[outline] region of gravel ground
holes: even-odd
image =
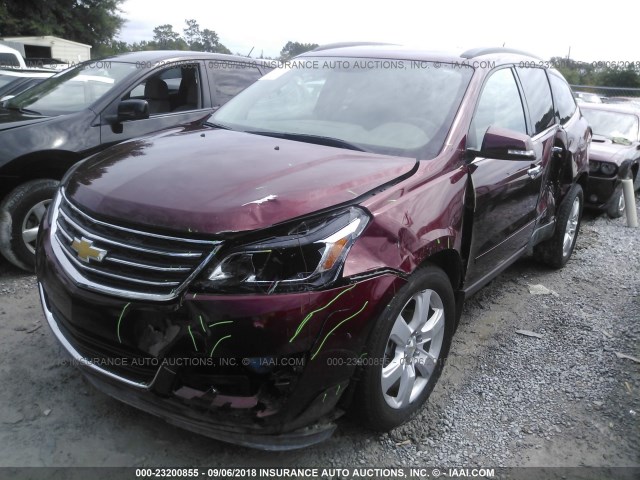
[[[107,397],[90,387],[75,369],[63,363],[62,352],[43,320],[33,277],[16,270],[0,259],[0,466],[310,466],[327,467],[388,466],[485,467],[514,466],[640,466],[640,365],[632,359],[617,357],[616,352],[640,358],[640,230],[626,228],[624,220],[586,214],[572,261],[561,271],[552,271],[526,259],[518,262],[467,302],[452,348],[450,360],[427,405],[412,422],[385,435],[371,433],[343,418],[333,439],[310,449],[285,453],[258,452],[227,445],[177,429]],[[532,294],[532,285],[544,285],[543,294]],[[518,330],[533,332],[536,336],[520,334]]]

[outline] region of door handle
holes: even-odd
[[[537,166],[533,166],[528,171],[527,169],[527,173],[531,179],[534,179],[538,177],[542,172],[542,167],[543,166],[539,165]]]
[[[552,153],[554,157],[560,159],[564,156],[565,150],[563,147],[555,146],[552,149]]]

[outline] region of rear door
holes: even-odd
[[[532,135],[535,159],[506,160],[477,155],[471,160],[470,169],[474,198],[473,224],[466,279],[467,287],[490,277],[493,273],[506,263],[518,257],[527,244],[534,230],[537,216],[536,209],[541,189],[545,158],[551,153],[546,141],[548,133]],[[484,135],[490,126],[498,127],[529,135],[534,131],[529,118],[526,101],[514,69],[508,67],[494,71],[486,80],[475,111],[468,136],[467,147],[470,151],[480,151]]]
[[[255,64],[214,60],[206,62],[206,70],[212,96],[212,105],[215,110],[223,105],[236,95],[262,77],[262,73]]]
[[[557,184],[557,177],[556,170],[550,167],[553,160],[553,146],[559,146],[560,150],[564,150],[566,139],[562,129],[558,127],[554,112],[553,98],[547,74],[542,68],[530,68],[517,67],[516,72],[522,86],[529,113],[529,132],[536,143],[542,145],[543,155],[540,164],[542,171],[540,179],[540,197],[536,207],[537,226],[548,222],[555,213],[554,194],[553,190]]]

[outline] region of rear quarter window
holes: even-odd
[[[250,65],[228,62],[209,62],[208,66],[213,74],[214,94],[215,96],[214,105],[223,105],[247,87],[259,79],[262,75],[258,68]]]

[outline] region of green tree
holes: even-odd
[[[35,36],[52,35],[98,47],[109,44],[117,34],[124,23],[124,19],[120,15],[120,6],[124,0],[46,0],[0,0],[0,36]]]
[[[184,22],[188,25],[183,31],[185,40],[188,45],[190,50],[199,51],[204,50],[204,46],[202,42],[202,33],[200,30],[199,25],[195,19],[189,19]]]
[[[280,53],[280,60],[285,61],[290,59],[305,52],[312,50],[318,47],[318,44],[293,42],[289,41],[282,49]]]
[[[231,52],[228,48],[219,42],[219,38],[216,32],[209,29],[204,29],[201,34],[202,50],[207,52],[211,52],[222,53],[230,54]]]
[[[640,88],[640,76],[632,64],[625,68],[621,67],[614,67],[604,68],[599,72],[598,79],[600,85],[605,86],[627,88]]]
[[[184,39],[181,38],[179,34],[173,31],[173,26],[169,24],[164,24],[153,29],[154,36],[153,37],[153,41],[157,46],[157,48],[167,50],[186,50],[188,46]]]

